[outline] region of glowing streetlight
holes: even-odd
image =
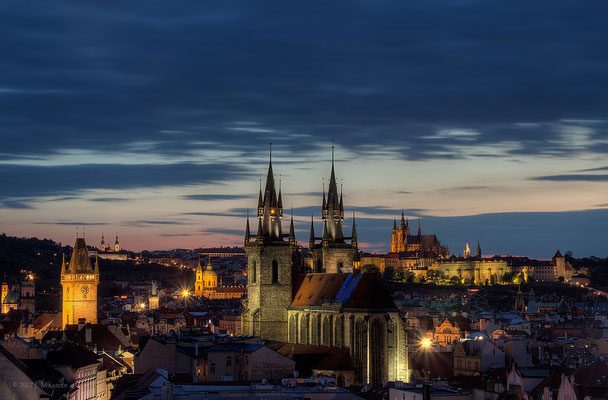
[[[421,340],[420,345],[423,349],[428,349],[430,348],[432,343],[430,339],[426,338],[425,338]]]
[[[182,296],[185,298],[189,296],[190,294],[190,292],[186,289],[185,288],[182,292]]]

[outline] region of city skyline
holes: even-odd
[[[18,5],[3,5],[2,46],[7,62],[0,66],[1,139],[0,162],[0,231],[9,235],[47,237],[71,245],[77,226],[86,227],[88,244],[98,244],[103,231],[108,241],[117,233],[128,250],[180,248],[242,244],[247,208],[255,210],[260,174],[264,175],[268,160],[268,142],[272,136],[274,173],[281,176],[285,210],[293,207],[298,241],[306,245],[312,212],[320,232],[322,178],[329,179],[331,144],[336,145],[336,174],[344,185],[346,229],[350,229],[350,217],[355,210],[361,250],[388,250],[393,218],[400,216],[402,207],[411,219],[422,218],[423,233],[433,233],[456,254],[461,254],[466,240],[472,245],[480,241],[484,254],[510,254],[549,258],[558,249],[584,255],[606,256],[603,222],[608,217],[606,161],[608,142],[604,72],[608,58],[600,49],[607,30],[600,18],[607,6],[547,3],[528,4],[524,13],[515,4],[492,7],[476,2],[389,4],[326,5],[321,17],[310,7],[290,8],[270,1],[259,7],[237,2],[200,8],[191,3],[177,9],[159,4],[138,10],[114,6],[73,5],[67,9],[46,4],[28,11]],[[496,23],[507,17],[514,24]],[[544,24],[535,23],[542,12]]]

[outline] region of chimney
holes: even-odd
[[[91,343],[92,341],[92,329],[90,325],[88,325],[85,329],[85,342],[87,343]]]
[[[86,323],[86,319],[84,318],[79,318],[78,321],[78,331],[79,331],[84,327]]]

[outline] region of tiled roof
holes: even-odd
[[[321,306],[334,303],[341,304],[345,308],[370,309],[393,309],[397,308],[375,273],[361,273],[357,275],[338,273],[329,274],[307,274],[299,288],[290,307],[298,307]]]

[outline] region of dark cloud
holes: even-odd
[[[237,199],[235,200],[248,199],[255,198],[255,196],[249,195],[227,194],[197,194],[193,195],[186,195],[182,197],[189,200],[215,201],[218,200],[232,200]]]
[[[0,47],[4,58],[0,70],[0,119],[3,157],[31,160],[73,148],[109,151],[126,148],[167,155],[191,154],[192,150],[231,149],[244,158],[259,155],[270,136],[286,153],[317,151],[331,140],[356,152],[371,152],[369,144],[386,146],[405,159],[463,158],[459,145],[495,145],[507,141],[521,145],[507,152],[514,155],[537,154],[567,155],[581,151],[608,152],[607,144],[584,143],[577,147],[560,140],[568,127],[589,126],[592,139],[606,139],[607,125],[603,120],[608,104],[605,76],[608,58],[603,39],[608,33],[604,18],[608,9],[604,2],[507,2],[497,5],[479,0],[447,2],[421,1],[338,1],[323,5],[323,14],[313,2],[296,4],[277,1],[249,2],[181,2],[179,7],[169,3],[131,2],[127,4],[76,4],[66,7],[40,1],[36,7],[13,1],[0,4]],[[475,155],[489,157],[485,149]]]
[[[45,222],[38,222],[35,224],[50,225],[57,225],[78,226],[87,226],[91,225],[93,226],[110,225],[109,223],[103,222],[87,222],[63,221],[47,222],[49,221]]]
[[[88,164],[69,166],[43,166],[0,165],[0,185],[3,189],[0,198],[3,202],[9,201],[27,201],[22,198],[36,196],[54,196],[78,193],[90,189],[130,189],[148,187],[173,186],[180,186],[201,183],[210,183],[238,178],[245,175],[237,167],[229,165],[209,164],[180,163],[173,164],[124,165],[114,164]]]
[[[206,229],[202,232],[210,234],[219,234],[238,235],[243,235],[244,237],[245,230],[232,229],[220,228],[208,228],[210,229]]]
[[[96,198],[90,199],[90,201],[99,202],[117,202],[128,201],[130,200],[126,198],[112,197],[105,197],[101,198]]]
[[[557,175],[541,176],[533,178],[533,180],[544,181],[576,181],[597,182],[601,182],[608,181],[608,174],[599,175],[587,174],[565,174],[563,175]]]

